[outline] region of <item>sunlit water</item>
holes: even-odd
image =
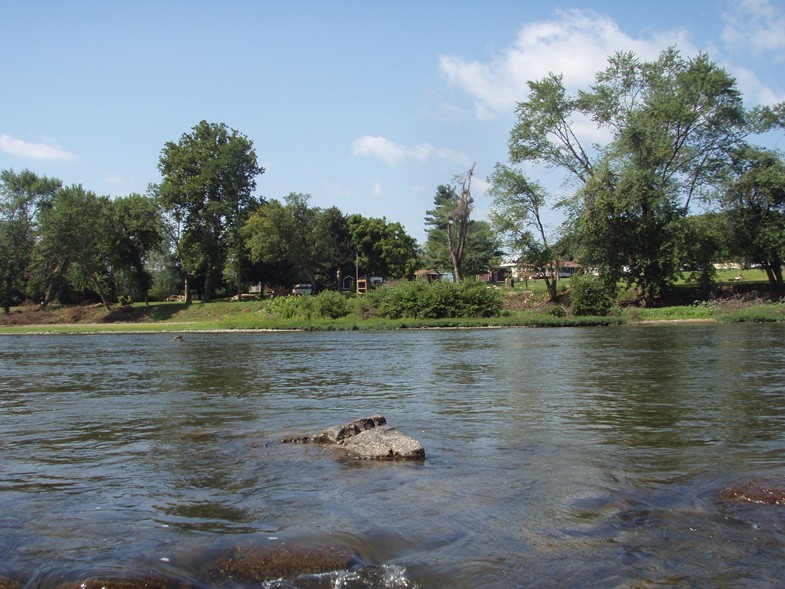
[[[334,587],[778,587],[785,578],[785,507],[730,503],[719,496],[730,485],[753,479],[785,477],[785,325],[678,325],[649,327],[411,331],[368,333],[260,333],[159,335],[26,336],[0,338],[0,574],[23,580],[32,588],[49,588],[63,571],[155,570],[201,580],[200,566],[216,548],[255,538],[295,539],[354,547],[378,574],[330,577]],[[424,443],[425,463],[350,462],[317,447],[279,443],[284,434],[313,431],[375,413],[383,413],[390,423]]]

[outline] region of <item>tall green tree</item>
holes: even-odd
[[[778,153],[762,148],[745,146],[735,151],[732,163],[732,174],[727,183],[722,201],[730,222],[730,232],[736,251],[742,254],[748,261],[760,264],[766,271],[770,284],[779,289],[784,289],[782,267],[785,256],[785,162]]]
[[[0,174],[0,297],[4,311],[7,315],[12,304],[23,296],[34,249],[37,229],[38,213],[41,208],[48,205],[62,185],[61,180],[45,177],[41,177],[26,169],[17,174],[12,170],[3,170]]]
[[[642,62],[633,53],[618,53],[610,58],[608,67],[597,74],[595,85],[570,97],[559,75],[550,75],[540,81],[530,82],[528,99],[519,103],[517,113],[518,120],[510,135],[509,156],[513,164],[534,163],[563,171],[577,188],[571,214],[583,262],[600,267],[609,284],[619,278],[637,286],[643,299],[651,305],[677,276],[682,222],[693,202],[717,183],[734,147],[754,130],[760,130],[762,118],[745,111],[735,80],[704,54],[686,60],[674,49],[667,49],[653,62]],[[587,119],[611,137],[607,144],[587,148],[579,135],[579,125]]]
[[[355,253],[348,222],[348,216],[343,213],[335,206],[319,211],[314,229],[314,252],[317,263],[316,272],[325,284],[331,284],[335,279],[337,288],[342,288],[337,282],[339,274],[345,276],[353,273],[355,258]]]
[[[283,203],[275,199],[271,199],[253,213],[245,223],[242,232],[245,243],[252,261],[264,264],[268,270],[275,270],[274,274],[266,276],[268,282],[289,286],[298,281],[314,281],[315,265],[313,258],[313,241],[312,236],[316,223],[317,211],[309,206],[310,194],[292,193],[285,197]]]
[[[387,279],[395,279],[412,278],[417,265],[417,243],[415,239],[407,234],[403,226],[397,222],[388,222],[386,218],[366,218],[358,214],[349,216],[348,222],[353,244],[357,251],[359,268],[361,273],[381,276]]]
[[[100,197],[77,184],[58,190],[50,206],[40,212],[40,246],[47,259],[52,261],[47,265],[54,272],[49,281],[57,281],[63,274],[67,281],[78,289],[89,289],[98,295],[106,309],[111,309],[111,271],[112,249],[114,238],[111,201],[106,197]]]
[[[351,240],[347,217],[336,207],[324,209],[309,206],[311,196],[307,194],[291,193],[284,198],[284,203],[272,199],[251,215],[243,229],[243,234],[252,261],[263,264],[267,274],[267,282],[290,285],[296,282],[308,282],[316,286],[334,284],[338,270],[345,272],[353,267],[354,251]]]
[[[151,197],[136,193],[113,200],[111,208],[113,229],[112,258],[115,278],[122,272],[128,277],[128,288],[147,302],[153,277],[147,266],[150,258],[162,245],[164,237],[162,216],[157,201]]]
[[[245,248],[240,230],[247,218],[248,213],[256,207],[259,201],[253,195],[256,185],[256,177],[265,172],[258,164],[252,141],[237,131],[224,125],[202,121],[188,133],[183,134],[178,142],[167,142],[162,150],[158,166],[163,178],[159,188],[161,201],[178,227],[177,236],[181,267],[184,274],[186,302],[190,302],[190,277],[199,274],[205,276],[204,300],[209,302],[214,280],[223,270],[228,259],[238,264],[235,275],[237,293],[242,290],[241,261]]]

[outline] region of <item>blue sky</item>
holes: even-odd
[[[28,169],[116,197],[146,190],[148,183],[161,181],[156,162],[166,141],[176,141],[201,120],[224,123],[250,137],[266,173],[257,179],[257,195],[280,199],[290,192],[310,193],[312,205],[400,221],[420,243],[424,237],[423,218],[438,185],[448,183],[477,162],[473,191],[478,219],[488,210],[485,180],[497,162],[504,161],[516,102],[526,97],[526,81],[561,71],[569,88],[586,88],[612,52],[631,49],[643,58],[653,58],[671,44],[689,56],[703,50],[736,77],[748,106],[785,101],[785,3],[780,0],[661,0],[653,4],[619,0],[571,1],[355,0],[83,1],[5,0],[0,23],[3,81],[0,97],[0,169]],[[783,133],[767,140],[781,148]]]

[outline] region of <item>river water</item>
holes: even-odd
[[[785,506],[736,503],[722,498],[725,489],[751,480],[785,480],[785,325],[682,325],[592,328],[403,331],[371,333],[186,333],[180,342],[165,334],[0,337],[0,575],[24,581],[30,589],[49,589],[70,575],[149,570],[202,581],[201,567],[211,550],[249,540],[342,545],[360,552],[366,565],[353,573],[289,581],[286,587],[419,587],[424,588],[533,587],[778,587],[785,582]],[[427,455],[423,463],[352,462],[318,447],[279,443],[285,434],[309,432],[381,412],[390,423],[423,443]]]

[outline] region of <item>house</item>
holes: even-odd
[[[545,271],[550,278],[570,278],[576,274],[581,270],[582,266],[576,262],[568,260],[563,261],[552,261]],[[519,266],[522,279],[540,279],[545,277],[543,270],[531,264],[522,264]]]
[[[582,267],[581,265],[573,261],[560,261],[558,273],[559,278],[569,278],[579,272]]]
[[[434,282],[441,281],[442,275],[439,271],[435,270],[422,269],[415,271],[415,278],[423,280],[429,283]]]
[[[514,277],[513,274],[513,268],[507,265],[503,265],[479,274],[475,277],[479,281],[491,284],[508,284],[511,286],[511,282]]]

